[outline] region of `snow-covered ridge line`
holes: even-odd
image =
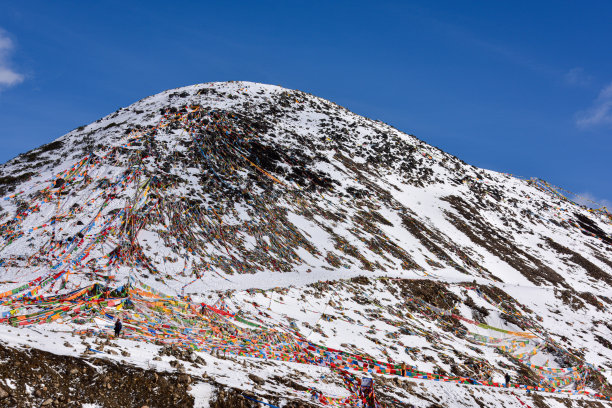
[[[247,82],[198,84],[153,95],[0,166],[0,289],[0,293],[61,271],[65,278],[29,291],[29,296],[57,296],[98,283],[116,288],[137,279],[155,290],[200,301],[253,288],[291,287],[305,295],[292,301],[314,315],[308,285],[362,276],[401,279],[422,279],[452,288],[461,281],[500,289],[528,308],[550,338],[546,347],[562,347],[592,366],[609,367],[612,350],[605,343],[612,333],[609,310],[612,300],[611,221],[608,213],[576,205],[545,184],[477,168],[385,124],[360,117],[339,106],[303,92]],[[373,330],[372,339],[385,344],[385,350],[396,361],[405,361],[406,353],[388,351],[397,346],[397,332]],[[500,329],[500,322],[484,322],[470,303],[478,300],[462,295],[455,307],[467,307],[459,317]],[[543,368],[542,356],[563,360],[550,351],[541,351],[524,362]],[[465,327],[457,331],[492,338],[499,332],[482,326],[483,333]],[[378,287],[369,296],[399,296],[387,287]],[[375,355],[378,344],[366,342],[361,351]],[[430,356],[448,373],[442,353]],[[421,331],[422,348],[434,341]],[[491,366],[499,372],[509,362],[501,360]],[[316,341],[329,347],[329,332]],[[479,353],[467,347],[466,353],[476,359]],[[581,332],[578,323],[595,329]],[[602,392],[589,379],[592,392]],[[6,303],[4,314],[16,306]],[[519,326],[503,330],[520,332]]]

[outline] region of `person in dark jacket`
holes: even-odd
[[[505,387],[508,387],[510,383],[510,375],[507,373],[505,373]]]
[[[122,323],[120,319],[121,318],[117,318],[115,323],[114,328],[115,337],[119,337],[122,327]]]

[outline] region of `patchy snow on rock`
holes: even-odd
[[[79,357],[86,366],[108,374],[109,391],[121,374],[107,364],[123,365],[141,373],[163,373],[168,376],[138,385],[155,387],[148,393],[133,392],[138,405],[156,406],[156,391],[167,390],[170,405],[206,407],[263,402],[277,406],[351,405],[356,406],[565,406],[578,398],[582,404],[606,404],[612,393],[612,218],[608,211],[578,205],[566,191],[538,179],[523,179],[476,167],[381,122],[361,117],[331,102],[300,91],[245,81],[191,85],[153,95],[0,165],[0,320],[0,340],[25,361],[33,361],[33,349],[46,355],[54,372],[68,370],[50,356]],[[78,403],[78,384],[52,387],[53,372],[40,379],[26,367],[10,378],[0,371],[0,398],[10,401],[26,398],[25,406]],[[376,402],[370,401],[362,378],[374,376]],[[111,399],[92,400],[80,406],[109,406]],[[113,338],[116,318],[124,321],[120,338]],[[136,389],[124,378],[123,393]],[[502,387],[508,373],[511,387]]]

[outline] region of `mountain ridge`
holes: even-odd
[[[604,340],[612,334],[612,325],[607,314],[612,303],[611,214],[575,204],[545,181],[522,179],[475,167],[381,122],[363,118],[335,104],[302,92],[245,82],[199,84],[167,91],[143,99],[0,166],[0,194],[5,195],[0,212],[0,260],[4,280],[0,293],[22,283],[56,279],[38,292],[54,296],[98,283],[115,287],[136,281],[155,292],[206,302],[213,295],[221,305],[232,296],[247,300],[252,289],[298,291],[293,300],[299,305],[307,292],[321,282],[337,282],[338,292],[349,296],[353,279],[363,276],[381,292],[370,291],[372,300],[401,293],[400,304],[407,297],[418,299],[416,313],[432,307],[439,312],[465,306],[472,315],[467,324],[487,318],[501,304],[490,299],[500,295],[531,317],[516,321],[505,311],[479,335],[491,338],[485,331],[503,325],[507,337],[528,327],[550,337],[533,349],[545,347],[583,356],[575,361],[594,361],[609,367],[612,351]],[[367,348],[373,357],[401,361],[409,353],[393,347],[394,337],[415,334],[394,334],[383,339],[372,337]],[[571,328],[586,309],[600,331],[581,341]],[[341,336],[318,330],[310,323],[313,341],[342,343]],[[466,287],[492,291],[479,306]],[[409,290],[378,282],[389,278],[417,285]],[[453,306],[437,300],[423,284],[450,298]],[[554,332],[559,320],[567,323],[570,331]],[[392,302],[384,306],[393,317],[399,305]],[[535,298],[524,298],[524,293],[537,294],[556,307]],[[364,304],[358,295],[351,304],[359,311]],[[395,349],[374,351],[379,343]],[[556,315],[560,307],[567,310],[561,320]],[[258,314],[269,325],[279,324]],[[457,320],[445,322],[457,328]]]

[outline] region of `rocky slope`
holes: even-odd
[[[201,359],[212,359],[236,374],[223,377],[222,371],[188,366],[186,374],[216,376],[215,382],[282,405],[295,401],[311,401],[312,391],[347,397],[353,391],[341,372],[318,359],[314,367],[287,351],[286,342],[300,348],[309,342],[389,364],[405,363],[446,383],[423,380],[418,392],[414,381],[380,372],[378,396],[384,406],[522,406],[555,406],[554,398],[535,400],[520,387],[519,396],[490,387],[507,373],[520,385],[553,389],[566,400],[611,396],[612,362],[612,220],[608,211],[584,208],[565,198],[562,191],[540,180],[528,180],[477,168],[381,122],[360,117],[335,104],[302,92],[247,82],[198,84],[151,96],[0,166],[0,274],[4,321],[20,329],[0,328],[0,336],[11,344],[45,348],[22,337],[35,328],[56,340],[46,351],[72,355],[70,332],[97,338],[108,338],[113,317],[120,313],[128,322],[121,346],[147,348],[125,362],[144,368],[157,354],[162,343],[177,343],[167,332],[150,339],[141,332],[146,323],[159,318],[144,299],[181,299],[185,311],[202,302],[209,304],[206,327],[221,327],[232,336],[232,345],[197,339],[176,346],[196,348]],[[282,341],[267,339],[263,346],[296,361],[259,361],[260,350],[238,353],[235,344],[257,335],[240,333],[248,324],[226,321],[229,315],[283,334]],[[196,405],[215,401],[215,390],[192,387]],[[168,356],[153,369],[176,371]],[[273,378],[296,377],[287,385]],[[50,308],[53,301],[63,306],[61,311]],[[253,382],[247,375],[256,374],[262,383]],[[99,300],[111,301],[99,308]]]

